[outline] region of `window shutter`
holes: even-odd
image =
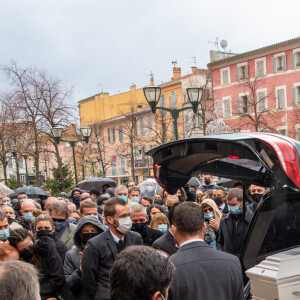
[[[296,88],[294,87],[292,87],[292,104],[293,106],[297,106],[298,104],[298,102],[296,96]]]
[[[248,65],[246,65],[245,68],[245,78],[248,79],[248,75],[249,73],[248,69]]]
[[[237,114],[239,114],[239,115],[243,113],[243,104],[240,96],[239,98],[238,96],[237,101]]]
[[[276,73],[276,58],[274,58],[276,57],[272,58],[272,72],[275,73]]]
[[[114,144],[115,140],[115,129],[113,126],[112,131],[112,141]]]
[[[283,55],[282,58],[283,70],[287,70],[286,56],[287,55]]]
[[[247,95],[247,113],[250,114],[251,114],[251,99],[250,95]]]
[[[108,128],[108,139],[109,143],[111,143],[110,130],[110,128]]]
[[[236,70],[236,81],[239,81],[239,67],[237,67]]]
[[[291,56],[291,69],[295,69],[296,65],[295,67],[295,53],[292,53]]]

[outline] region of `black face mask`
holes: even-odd
[[[148,223],[146,222],[144,223],[140,223],[132,224],[132,230],[141,234],[146,230],[147,226]]]
[[[88,241],[89,240],[94,237],[98,235],[98,233],[83,233],[82,236],[81,240],[83,244],[86,244]]]
[[[206,185],[210,185],[211,181],[212,180],[208,178],[207,177],[204,181]]]
[[[80,197],[82,196],[78,195],[77,196],[73,196],[72,198],[74,203],[77,204],[81,203],[80,202]]]
[[[171,206],[167,206],[168,210],[169,212],[172,207],[173,206]]]
[[[157,199],[154,199],[154,204],[162,205],[161,204],[161,200]]]
[[[251,197],[255,203],[259,203],[262,198],[263,194],[252,194]]]
[[[19,256],[22,260],[26,262],[30,261],[33,256],[34,248],[33,244],[32,246],[31,246],[27,249],[20,252],[19,251]]]
[[[50,230],[41,230],[36,232],[36,236],[39,240],[40,239],[44,237],[52,237],[52,231]]]
[[[221,197],[216,197],[213,199],[218,207],[219,206],[223,203],[223,198]]]

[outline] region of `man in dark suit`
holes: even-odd
[[[223,215],[225,215],[229,213],[229,210],[228,205],[226,201],[226,191],[224,187],[220,186],[215,186],[213,190],[213,192],[212,197],[214,201],[215,201],[217,205],[219,210],[221,211]]]
[[[146,208],[140,204],[134,204],[131,208],[131,219],[133,224],[132,226],[132,230],[141,234],[143,240],[143,244],[147,246],[152,246],[153,242],[162,236],[163,234],[161,231],[153,229],[148,226],[148,222],[149,216],[147,215]]]
[[[153,248],[164,251],[165,252],[169,255],[171,255],[177,252],[178,248],[172,232],[170,227],[167,232],[162,236],[155,241],[152,245]],[[168,215],[170,226],[173,224],[173,217],[175,208],[177,207],[179,203],[175,203],[170,209]]]
[[[169,299],[171,300],[220,299],[238,300],[243,299],[243,282],[241,266],[238,258],[232,255],[215,250],[208,246],[203,240],[206,228],[201,207],[195,203],[186,202],[179,204],[174,213],[173,220],[172,231],[179,246],[178,252],[171,256],[170,260],[174,263],[176,269],[172,285],[169,291]]]
[[[118,253],[122,251],[126,246],[142,244],[142,238],[138,233],[130,231],[132,224],[130,217],[130,210],[126,205],[125,201],[119,198],[115,197],[106,202],[104,210],[104,215],[108,225],[109,225],[109,230],[89,240],[82,255],[82,283],[83,287],[91,299],[110,299],[109,292],[109,273],[112,266]]]

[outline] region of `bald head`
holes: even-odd
[[[49,210],[50,208],[57,200],[58,202],[57,198],[53,197],[49,197],[46,202],[45,205],[44,210],[50,211]]]
[[[31,213],[36,209],[33,201],[31,200],[27,200],[21,204],[21,209],[20,211],[22,215],[25,213],[30,213],[31,211]]]

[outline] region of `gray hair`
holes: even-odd
[[[115,190],[115,195],[117,195],[117,192],[120,190],[124,190],[124,189],[128,191],[127,187],[123,185],[120,185],[116,187]]]
[[[25,300],[30,299],[39,299],[39,286],[38,273],[34,266],[28,263],[23,262],[21,261],[13,260],[11,261],[0,261],[0,282],[1,280],[0,291],[1,299]],[[16,282],[18,287],[16,290]]]
[[[61,201],[56,201],[58,202],[53,203],[49,210],[50,215],[51,217],[51,212],[53,211],[64,214],[67,219],[69,217],[69,213],[67,204],[65,202]]]
[[[131,208],[131,215],[133,211],[134,212],[144,212],[146,218],[147,216],[147,212],[145,207],[140,204],[136,203],[138,204],[134,204]]]

